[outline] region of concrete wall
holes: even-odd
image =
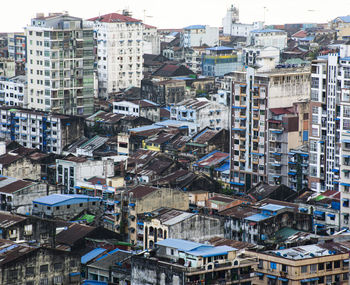
[[[223,221],[217,218],[209,217],[200,215],[196,215],[184,221],[171,226],[169,230],[169,234],[168,238],[191,240],[197,242],[201,242],[209,239],[216,236],[224,237],[224,232]]]

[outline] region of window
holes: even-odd
[[[34,275],[35,271],[34,272],[34,267],[26,267],[26,276],[29,276]]]
[[[54,269],[57,270],[62,270],[62,263],[55,263],[54,265]]]
[[[310,273],[316,273],[317,269],[317,264],[311,264],[310,267]]]
[[[47,264],[45,265],[41,265],[40,268],[40,273],[44,273],[48,272],[48,265]]]
[[[62,284],[62,275],[58,275],[60,276],[54,276],[54,284]]]
[[[258,268],[261,269],[263,269],[263,260],[259,260]]]
[[[275,270],[277,268],[276,263],[272,262],[270,262],[270,269],[274,269]]]
[[[334,261],[334,268],[340,268],[340,261],[338,260],[336,261]]]
[[[44,278],[40,279],[40,281],[39,285],[48,285],[48,278]]]
[[[326,265],[326,269],[327,271],[332,270],[332,262],[327,262]]]
[[[306,273],[307,271],[307,265],[303,266],[301,266],[301,273]]]
[[[75,260],[71,260],[70,263],[70,267],[75,267],[76,265],[76,264]]]
[[[327,277],[326,275],[326,284],[331,284],[332,282],[332,275],[328,275]]]
[[[288,266],[284,264],[282,264],[282,272],[288,272]]]

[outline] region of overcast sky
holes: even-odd
[[[127,7],[130,10],[135,18],[144,19],[146,23],[162,28],[179,28],[193,24],[208,24],[212,26],[220,26],[227,9],[232,4],[238,5],[240,12],[240,20],[243,24],[264,19],[264,7],[266,7],[265,12],[266,24],[277,24],[303,22],[326,22],[336,17],[350,14],[350,0],[335,0],[331,1],[321,0],[237,0],[233,1],[227,0],[111,0],[54,0],[18,0],[16,1],[7,1],[1,5],[0,14],[0,32],[21,31],[24,27],[30,23],[30,19],[38,12],[55,12],[68,11],[71,15],[86,18],[97,16],[112,12],[120,12]]]

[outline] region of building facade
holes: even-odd
[[[17,76],[8,79],[6,78],[0,78],[0,104],[10,106],[18,106],[23,108],[27,107],[28,103],[27,92],[27,84],[26,77],[22,75]]]
[[[241,65],[237,58],[237,54],[233,48],[221,46],[219,47],[207,48],[205,53],[202,54],[202,75],[207,76],[223,76],[226,74],[238,69]]]
[[[287,32],[283,31],[284,30],[270,29],[258,29],[256,30],[252,30],[249,35],[247,39],[247,43],[248,45],[259,46],[268,47],[270,46],[279,48],[281,50],[285,49],[287,46]]]
[[[62,153],[64,147],[68,145],[83,135],[83,125],[82,118],[78,117],[59,115],[22,109],[10,109],[10,107],[1,107],[0,110],[1,117],[0,118],[0,138],[17,142],[26,147],[31,148],[37,148],[45,152],[50,152],[58,154]]]
[[[219,30],[217,27],[213,27],[202,25],[190,25],[192,26],[188,26],[183,29],[183,33],[181,34],[180,45],[183,47],[192,47],[201,46],[205,44],[209,46],[214,46],[219,44]]]
[[[96,46],[98,82],[98,96],[108,98],[108,94],[132,86],[140,87],[142,78],[143,58],[142,60],[143,50],[142,44],[143,36],[143,28],[144,26],[140,20],[135,19],[123,14],[112,13],[88,19],[87,24],[93,27]]]
[[[27,46],[28,53],[27,58],[28,104],[28,108],[44,111],[50,111],[64,114],[75,115],[84,115],[93,113],[94,82],[93,29],[85,26],[81,18],[72,17],[67,14],[57,13],[45,17],[43,14],[38,14],[36,18],[32,19],[31,24],[26,28]]]

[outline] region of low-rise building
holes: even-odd
[[[148,119],[154,122],[157,122],[161,120],[160,115],[160,108],[159,104],[153,102],[146,99],[142,100],[126,101],[114,101],[113,104],[113,113],[125,115],[135,116],[138,117],[140,116]]]
[[[170,111],[171,119],[175,120],[192,122],[198,124],[201,130],[207,127],[218,130],[223,129],[228,129],[229,118],[228,113],[228,107],[208,100],[205,98],[198,98],[194,99],[190,99],[180,102],[174,106],[170,106]]]
[[[7,240],[0,240],[2,250],[0,253],[1,261],[0,266],[2,274],[1,284],[20,284],[24,282],[26,284],[80,284],[80,257],[77,253],[44,247],[33,247],[22,244],[17,244]]]
[[[289,284],[293,285],[300,284],[349,284],[349,256],[350,244],[347,242],[339,243],[331,242],[320,244],[308,245],[257,253],[259,261],[257,272],[258,277],[255,284]]]
[[[283,31],[284,30],[272,29],[259,29],[251,31],[247,39],[247,45],[260,46],[266,47],[270,46],[279,48],[281,50],[285,49],[287,46],[287,32]]]
[[[49,189],[47,184],[43,183],[17,179],[12,177],[0,176],[0,204],[1,210],[10,211],[15,212],[21,214],[26,214],[31,212],[32,206],[32,201],[37,198],[42,197],[47,195]],[[52,192],[57,191],[57,189],[51,189],[55,191]]]
[[[144,245],[144,249],[152,249],[155,245],[158,242],[168,238],[189,240],[196,242],[202,242],[216,236],[222,237],[224,236],[223,227],[223,220],[221,220],[217,217],[206,216],[187,212],[175,209],[165,208],[161,208],[151,213],[153,217],[147,218],[143,221],[143,227],[144,233],[143,237]]]
[[[157,284],[158,282],[168,284],[178,284],[182,285],[191,284],[201,284],[211,282],[215,284],[221,283],[230,284],[252,284],[255,280],[254,268],[257,266],[257,259],[251,254],[244,253],[236,248],[229,246],[215,246],[178,239],[166,239],[157,243],[157,251],[141,255],[136,255],[131,258],[132,272],[132,276],[131,283],[136,285],[147,284]]]
[[[75,194],[66,195],[68,194],[55,194],[39,198],[33,200],[33,205],[32,214],[42,217],[54,219],[68,220],[80,214],[85,211],[92,213],[97,213],[101,211],[101,198],[84,195]]]
[[[14,59],[10,58],[8,58],[0,57],[0,77],[5,77],[10,78],[15,76],[16,75],[15,70],[16,72],[16,64]]]
[[[137,233],[138,219],[137,215],[142,214],[146,212],[150,212],[162,207],[169,207],[182,210],[187,210],[189,206],[188,194],[182,191],[168,188],[159,188],[147,186],[138,186],[130,190],[121,190],[116,194],[115,209],[115,228],[116,232],[127,235],[127,239],[133,244],[142,247],[143,245],[143,235],[138,237]]]
[[[107,252],[98,258],[94,261],[89,263],[86,267],[86,275],[87,279],[96,281],[101,282],[106,282],[114,284],[130,284],[131,276],[130,259],[132,255],[132,252],[116,249],[111,251]],[[87,284],[91,284],[88,280]],[[98,284],[104,284],[100,283]]]
[[[89,159],[86,157],[82,157],[68,156],[63,159],[56,159],[56,173],[57,183],[64,186],[66,193],[75,193],[76,189],[75,188],[77,181],[82,181],[89,178],[96,176],[107,177],[114,177],[114,161],[111,159]]]
[[[308,214],[298,212],[296,208],[274,204],[268,204],[258,207],[254,207],[250,205],[241,204],[224,210],[218,214],[227,216],[227,219],[225,223],[225,237],[255,244],[269,245],[279,243],[275,236],[276,232],[281,229],[286,227],[308,232],[308,231],[312,231],[312,216]]]

